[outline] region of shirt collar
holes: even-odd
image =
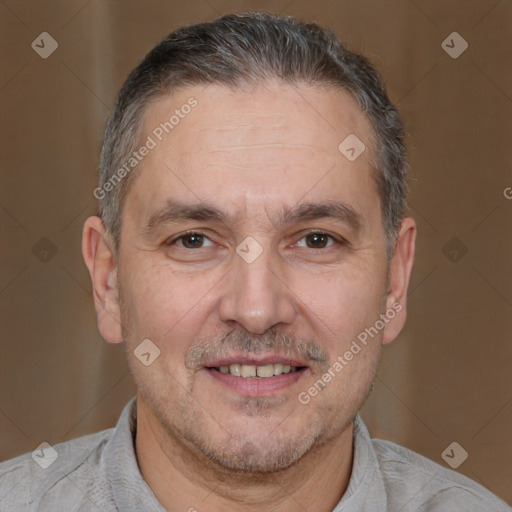
[[[356,415],[354,419],[353,444],[353,458],[351,474],[347,488],[340,501],[333,511],[334,512],[364,511],[367,512],[381,512],[386,509],[386,505],[382,501],[385,494],[385,490],[382,481],[378,477],[378,463],[377,456],[374,450],[372,441],[366,426],[360,416]]]
[[[136,418],[136,396],[126,405],[105,451],[105,459],[112,492],[117,509],[128,512],[138,512],[142,510],[149,512],[166,512],[160,504],[143,478],[139,468],[135,452]]]

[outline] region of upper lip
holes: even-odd
[[[259,357],[246,354],[237,355],[226,355],[221,358],[206,362],[203,366],[207,368],[216,368],[222,366],[229,366],[233,364],[251,365],[258,366],[263,366],[271,364],[277,364],[288,365],[294,367],[304,367],[309,366],[303,361],[276,354],[269,354]]]

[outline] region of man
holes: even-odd
[[[362,57],[346,51],[331,34],[317,26],[262,14],[247,14],[177,30],[161,42],[130,75],[122,89],[105,136],[98,189],[101,216],[87,219],[83,234],[83,254],[92,278],[99,328],[106,341],[125,344],[128,361],[138,389],[137,398],[127,405],[116,428],[55,446],[59,458],[45,470],[26,455],[1,465],[5,510],[196,511],[444,511],[509,510],[506,504],[479,485],[393,443],[371,440],[358,412],[372,388],[382,346],[395,338],[405,323],[407,287],[413,262],[416,228],[413,219],[405,218],[406,168],[402,126],[396,110],[389,102],[376,70]]]

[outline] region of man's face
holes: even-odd
[[[254,89],[234,92],[218,86],[190,87],[149,105],[144,122],[143,143],[149,134],[158,143],[143,160],[143,170],[132,183],[124,206],[118,275],[122,306],[121,315],[128,358],[142,400],[169,436],[192,451],[199,450],[226,468],[268,472],[291,465],[314,446],[325,444],[345,429],[367,396],[376,371],[382,332],[369,341],[341,370],[333,371],[334,362],[348,351],[354,339],[378,320],[386,294],[387,259],[378,192],[370,173],[371,142],[370,126],[353,98],[346,92],[270,84]],[[152,132],[192,97],[198,103],[160,142]],[[150,339],[160,350],[160,355],[149,367],[142,364],[132,353],[144,339]],[[367,147],[355,161],[350,161],[337,147],[349,134],[355,134]],[[299,400],[330,368],[334,376],[307,405]]]

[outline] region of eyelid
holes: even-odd
[[[334,234],[324,230],[318,229],[311,229],[300,232],[299,235],[300,236],[299,241],[309,235],[313,234],[317,234],[329,236],[335,242],[341,245],[348,245],[349,242],[344,238],[339,235]],[[313,250],[315,249],[309,248]]]
[[[187,236],[192,234],[201,236],[205,239],[209,240],[212,244],[213,246],[214,242],[213,242],[210,237],[200,230],[196,230],[192,229],[178,234],[170,238],[165,240],[165,245],[172,246],[170,245],[175,245],[178,240],[182,239]],[[197,250],[205,247],[201,247],[197,249],[194,250]],[[187,249],[189,248],[182,247],[182,248]]]

